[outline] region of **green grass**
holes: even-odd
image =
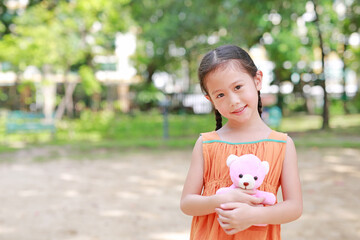
[[[331,117],[330,122],[330,129],[325,131],[324,130],[320,130],[322,125],[322,118],[319,116],[294,116],[283,119],[281,126],[280,131],[287,132],[292,136],[297,146],[312,147],[341,147],[360,148],[360,114],[355,114],[351,115],[336,115]]]
[[[50,133],[35,133],[17,134],[5,135],[5,120],[0,118],[0,152],[6,152],[21,148],[46,145],[65,146],[71,146],[85,152],[90,149],[97,148],[131,150],[142,148],[156,149],[171,148],[191,148],[194,144],[200,133],[213,130],[215,126],[215,121],[213,115],[171,115],[168,117],[169,125],[169,136],[168,140],[163,138],[163,116],[156,112],[144,113],[137,113],[133,115],[115,114],[111,112],[91,113],[93,112],[84,112],[79,119],[66,119],[57,123],[57,130],[56,137],[53,139]],[[331,116],[330,125],[332,129],[325,131],[320,131],[322,118],[317,116],[298,115],[284,118],[278,131],[288,132],[295,142],[296,146],[313,147],[345,147],[360,148],[360,114],[354,114],[352,115],[339,115]]]
[[[304,132],[308,131],[321,129],[322,124],[322,120],[321,116],[311,115],[312,116],[306,115],[296,115],[284,118],[281,123],[280,130],[287,132]],[[346,129],[353,127],[360,127],[360,114],[353,114],[351,115],[337,115],[331,116],[330,121],[330,126],[332,130],[337,129],[346,131]],[[360,130],[355,133],[360,134]]]

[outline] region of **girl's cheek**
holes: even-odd
[[[217,107],[222,108],[224,106],[225,102],[226,101],[219,101],[216,103]]]

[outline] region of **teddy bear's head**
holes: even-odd
[[[227,165],[230,169],[230,175],[231,179],[235,186],[244,189],[255,189],[259,187],[262,183],[266,175],[269,171],[269,166],[268,162],[259,160],[261,159],[252,154],[247,154],[242,156],[230,155],[227,159]]]

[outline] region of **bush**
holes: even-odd
[[[136,106],[140,108],[140,110],[145,111],[147,111],[159,105],[159,102],[165,99],[165,95],[158,89],[155,87],[153,83],[149,84],[150,83],[141,83],[136,85],[132,85],[130,89],[131,91],[135,92],[135,97],[134,101]]]
[[[130,115],[128,114],[115,113],[111,111],[94,112],[87,110],[82,112],[79,119],[63,119],[58,125],[59,132],[57,133],[58,139],[81,140],[89,140],[98,141],[102,139],[113,140],[123,140],[152,139],[155,141],[163,137],[164,119],[158,110],[154,110],[146,112],[137,111]],[[193,137],[195,140],[199,133],[213,130],[215,127],[215,120],[210,115],[187,115],[189,114],[178,115],[170,114],[168,117],[169,128],[168,129],[170,137]]]

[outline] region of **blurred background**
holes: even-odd
[[[27,131],[27,143],[44,141],[63,142],[87,140],[93,142],[108,140],[123,141],[141,145],[154,144],[153,140],[170,137],[191,139],[200,132],[211,130],[215,124],[208,113],[212,111],[210,103],[204,98],[200,90],[197,77],[197,67],[202,56],[211,49],[223,44],[236,44],[249,51],[259,69],[265,74],[262,92],[265,109],[264,120],[274,127],[284,131],[293,131],[313,129],[329,129],[359,123],[360,99],[358,91],[360,62],[360,6],[356,0],[300,1],[295,3],[288,1],[257,1],[253,2],[233,0],[219,1],[146,1],[114,0],[110,1],[54,0],[5,0],[0,3],[0,106],[2,147],[23,146],[24,135],[17,137],[18,132]],[[19,118],[42,118],[43,116],[51,126],[21,126]],[[33,130],[53,130],[55,134],[52,138],[45,136],[30,137]],[[296,116],[290,122],[301,119],[300,123],[289,127],[287,119]],[[19,121],[17,125],[6,125],[10,118],[12,122]],[[42,113],[28,116],[23,112]]]
[[[47,192],[57,188],[47,180],[54,178],[70,184],[82,179],[103,179],[95,169],[117,170],[128,175],[128,183],[141,184],[138,165],[164,167],[164,172],[158,172],[153,188],[144,183],[143,187],[150,195],[157,194],[156,183],[172,180],[174,185],[163,185],[165,194],[169,186],[174,187],[173,199],[167,199],[173,206],[172,211],[177,212],[182,183],[185,177],[192,147],[200,132],[215,130],[215,119],[212,114],[212,107],[202,94],[198,83],[197,68],[202,57],[208,51],[222,44],[235,44],[247,50],[264,76],[261,94],[264,107],[263,120],[275,129],[289,133],[298,148],[304,180],[311,181],[330,172],[337,178],[329,184],[345,188],[346,176],[359,180],[360,174],[358,159],[360,144],[360,3],[355,0],[312,0],[308,1],[272,0],[243,1],[239,0],[183,0],[1,0],[0,5],[0,159],[3,184],[14,183],[13,192],[3,185],[2,203],[10,196],[33,197],[42,195],[41,182],[48,181]],[[13,212],[0,212],[0,234],[15,234],[12,239],[33,239],[26,235],[20,236],[15,224],[23,215],[31,223],[34,216],[30,207],[9,223]],[[140,234],[138,239],[179,239],[187,234],[188,224],[183,224],[187,219],[180,223],[176,222],[175,233]],[[59,236],[45,235],[44,239],[104,239],[82,234],[81,228],[60,230]],[[127,200],[128,210],[134,207],[130,203],[140,199],[141,192],[117,190],[119,198]],[[315,157],[314,161],[336,164],[323,172],[306,172],[314,169],[305,160]],[[325,235],[332,231],[324,231],[319,239],[354,238],[359,237],[360,228],[358,224],[356,232],[349,235]],[[128,213],[115,207],[110,211],[102,209],[100,216],[123,218]],[[86,195],[81,189],[66,189],[62,192],[66,198],[76,199]],[[160,212],[148,213],[144,209],[130,221],[133,225],[141,219],[152,219]],[[32,179],[36,176],[44,176],[28,188],[25,182],[9,180],[26,176]],[[347,209],[337,215],[344,222],[353,220],[353,212]],[[75,165],[53,166],[51,160],[73,161]],[[121,165],[102,165],[93,159],[113,160]],[[292,239],[315,236],[298,229],[299,235],[293,234]],[[86,169],[78,160],[91,160],[92,170]],[[127,231],[137,233],[136,228],[124,227],[120,235]],[[71,172],[73,168],[92,172],[82,176],[82,172]],[[328,225],[323,214],[314,219]],[[171,160],[185,168],[181,169],[171,165]],[[89,209],[101,206],[96,200]],[[158,211],[168,209],[159,203]],[[318,190],[310,187],[306,195]],[[137,239],[134,235],[122,239]],[[169,218],[163,218],[164,223],[169,223]],[[152,174],[143,169],[142,174]],[[151,156],[152,161],[142,160]],[[140,222],[140,226],[151,229]],[[86,229],[97,229],[90,225]],[[35,232],[29,228],[25,232]],[[43,222],[49,221],[45,216]]]

